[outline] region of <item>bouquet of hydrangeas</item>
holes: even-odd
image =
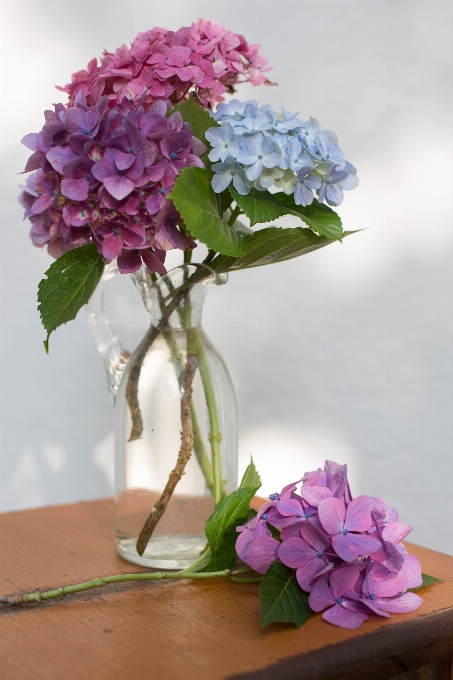
[[[339,206],[344,192],[359,184],[355,168],[344,158],[335,133],[321,128],[316,118],[305,120],[283,109],[281,113],[252,101],[222,103],[224,93],[232,93],[240,82],[273,84],[266,79],[267,63],[256,46],[213,21],[202,20],[174,32],[158,28],[139,34],[128,49],[124,44],[113,53],[105,52],[100,64],[94,58],[85,70],[73,74],[71,83],[59,89],[69,94],[69,103],[45,112],[45,124],[40,132],[26,135],[22,141],[32,152],[24,171],[29,174],[20,199],[32,224],[30,237],[35,246],[45,246],[57,260],[39,287],[40,314],[48,335],[59,325],[75,317],[81,306],[87,302],[99,282],[105,263],[116,258],[121,273],[137,272],[144,263],[153,277],[166,274],[165,255],[171,249],[184,250],[184,262],[190,262],[199,241],[210,249],[204,262],[219,273],[287,260],[344,238],[340,217],[330,206]],[[265,224],[288,214],[300,219],[300,227],[287,228],[268,226],[252,231],[250,227]],[[58,283],[69,266],[72,274],[61,287]],[[85,272],[82,293],[77,273]],[[237,221],[241,214],[248,218],[249,226]]]

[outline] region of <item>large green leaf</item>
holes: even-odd
[[[261,485],[261,481],[252,459],[244,474],[240,487],[237,491],[233,492],[219,504],[214,512],[208,520],[205,527],[205,533],[208,540],[208,545],[198,559],[183,572],[187,573],[201,571],[215,571],[234,567],[237,558],[235,548],[237,537],[236,527],[247,522],[251,518],[249,505],[251,500]]]
[[[190,99],[186,102],[177,105],[169,112],[169,116],[177,110],[180,111],[184,121],[188,123],[195,137],[196,137],[207,146],[207,150],[201,158],[205,165],[210,168],[211,162],[208,157],[210,147],[205,137],[206,131],[212,127],[219,127],[219,125],[209,114],[207,110],[203,108],[201,104],[198,103],[193,94],[191,94]]]
[[[279,202],[289,214],[296,215],[305,222],[310,229],[327,238],[335,240],[340,240],[344,235],[342,228],[342,223],[338,214],[328,206],[320,203],[315,198],[311,205],[305,207],[296,205],[294,201],[294,196],[279,192],[272,197]]]
[[[298,627],[302,626],[312,613],[308,603],[308,594],[302,591],[296,580],[296,572],[280,563],[274,562],[267,571],[262,580],[260,587],[260,604],[261,626],[264,627],[273,622],[284,622],[293,623]]]
[[[218,255],[208,264],[211,268],[220,273],[259,266],[280,262],[311,252],[334,242],[330,239],[319,236],[309,229],[300,227],[288,229],[269,227],[244,237],[245,253],[240,257],[229,257],[222,255]],[[344,232],[344,237],[355,232]]]
[[[261,480],[252,460],[245,472],[239,489],[233,492],[223,499],[206,523],[205,532],[209,545],[211,559],[207,565],[202,567],[202,571],[214,571],[233,567],[237,558],[235,548],[237,537],[236,527],[248,521],[249,505],[251,500],[261,485]]]
[[[238,257],[245,253],[244,237],[233,229],[222,219],[224,203],[220,196],[214,193],[211,186],[211,180],[212,174],[207,170],[196,167],[190,167],[182,170],[175,183],[170,197],[181,215],[190,234],[204,243],[210,248],[225,255]]]
[[[426,574],[422,574],[422,584],[419,586],[415,588],[409,589],[410,591],[414,592],[421,589],[426,587],[434,583],[441,583],[444,581],[441,579],[436,577],[430,576]]]
[[[240,488],[223,499],[207,522],[205,528],[205,532],[211,551],[211,561],[202,571],[215,571],[233,567],[237,558],[235,546],[238,535],[236,531],[236,527],[246,522],[250,502],[259,487],[251,488]]]
[[[40,281],[38,288],[38,307],[43,325],[47,332],[47,339],[43,342],[47,353],[50,334],[59,326],[75,318],[81,307],[88,302],[98,284],[103,272],[105,263],[104,258],[98,254],[94,244],[89,244],[67,252],[56,260],[45,273],[47,278]]]
[[[293,215],[305,222],[309,228],[328,239],[335,240],[341,239],[343,235],[341,219],[338,214],[325,204],[321,204],[315,199],[311,205],[306,207],[295,205],[293,194],[289,195],[282,192],[272,194],[268,191],[258,191],[253,187],[248,195],[242,196],[230,185],[230,192],[234,199],[250,220],[251,227],[258,223],[269,222],[288,214]]]

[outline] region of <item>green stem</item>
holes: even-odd
[[[235,576],[241,574],[254,572],[255,570],[247,565],[243,565],[243,566],[234,567],[231,571],[232,575]]]
[[[207,256],[205,258],[202,263],[203,264],[207,265],[208,264],[213,260],[216,255],[216,251],[212,250],[214,249],[209,249],[208,252]]]
[[[191,249],[189,250],[184,251],[184,264],[189,264],[190,262],[191,264],[193,251]]]
[[[229,220],[228,219],[228,224],[231,228],[233,226],[236,220],[240,214],[244,214],[240,207],[237,204],[235,208],[231,210],[231,214]]]
[[[27,603],[38,603],[45,600],[60,598],[70,594],[80,592],[114,583],[133,581],[164,580],[165,579],[198,579],[224,577],[230,575],[230,569],[225,569],[221,571],[209,572],[164,572],[142,573],[123,574],[95,579],[90,581],[43,592],[31,593],[20,596],[0,597],[0,604],[13,605]]]
[[[198,356],[198,365],[204,389],[210,424],[210,429],[209,440],[211,445],[214,486],[214,499],[216,507],[225,496],[225,492],[221,472],[221,442],[222,436],[219,425],[219,419],[213,386],[207,359],[198,329],[195,328],[188,331],[188,341],[193,342],[194,351]]]
[[[230,581],[238,583],[261,583],[262,579],[262,577],[252,578],[246,578],[248,577],[242,578],[231,576],[229,578]]]

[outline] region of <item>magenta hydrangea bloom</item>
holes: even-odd
[[[60,90],[69,93],[71,107],[75,101],[78,93],[82,92],[90,105],[96,105],[102,96],[107,96],[111,104],[120,103],[125,99],[136,105],[141,104],[146,111],[157,102],[163,101],[166,105],[178,103],[187,98],[190,91],[195,90],[200,101],[206,106],[213,106],[223,99],[223,93],[234,91],[234,87],[241,82],[249,82],[255,86],[263,84],[273,85],[264,74],[269,70],[267,61],[259,52],[260,45],[249,44],[243,36],[229,31],[216,21],[200,19],[189,27],[184,27],[175,32],[157,27],[137,35],[130,48],[123,44],[113,53],[105,51],[100,64],[95,59],[91,60],[86,69],[73,74],[71,82],[64,87],[57,86]],[[87,131],[92,119],[78,118],[71,124],[78,127],[84,126]]]
[[[252,520],[237,529],[240,533],[236,546],[237,553],[244,562],[260,573],[265,573],[273,562],[280,562],[294,570],[298,585],[309,594],[308,604],[314,612],[322,612],[324,621],[346,628],[357,628],[372,614],[383,616],[412,611],[418,608],[422,601],[418,595],[408,591],[422,584],[421,565],[417,558],[407,552],[402,542],[411,531],[411,527],[399,521],[397,510],[388,507],[383,499],[364,496],[352,497],[347,477],[347,467],[327,460],[324,468],[304,474],[299,492],[297,482],[286,486],[281,493],[273,493]],[[279,532],[279,539],[271,531],[271,526]]]
[[[46,245],[50,254],[57,258],[69,249],[93,242],[106,260],[117,258],[120,273],[136,272],[144,262],[150,271],[165,274],[165,252],[174,248],[184,250],[196,248],[196,242],[179,229],[180,217],[168,196],[181,169],[195,165],[203,166],[198,154],[204,153],[206,147],[196,139],[178,111],[168,118],[159,113],[145,112],[142,106],[134,107],[128,102],[109,108],[107,97],[101,98],[95,108],[88,106],[85,96],[81,91],[72,110],[58,105],[47,119],[42,131],[35,135],[27,135],[24,141],[34,151],[32,165],[41,164],[27,180],[20,201],[32,222],[31,239],[36,246]]]

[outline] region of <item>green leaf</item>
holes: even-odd
[[[333,240],[339,240],[343,237],[342,223],[339,215],[328,206],[320,203],[315,199],[311,205],[305,207],[296,205],[292,194],[288,195],[283,192],[272,194],[268,191],[259,191],[254,188],[245,196],[240,195],[230,184],[230,192],[234,199],[250,220],[251,225],[268,222],[289,214],[298,217],[312,230],[324,237]]]
[[[338,214],[328,206],[320,203],[315,199],[311,205],[305,207],[296,205],[294,201],[294,196],[280,192],[273,195],[273,198],[279,202],[289,214],[292,214],[297,216],[306,223],[308,227],[322,236],[334,240],[340,240],[344,235],[342,228],[342,223]]]
[[[81,307],[88,302],[98,284],[103,272],[105,263],[104,258],[98,253],[94,244],[89,244],[67,252],[56,260],[45,273],[47,278],[40,281],[38,288],[38,307],[43,325],[47,332],[47,339],[43,342],[47,353],[50,334],[59,326],[75,318]]]
[[[187,228],[192,236],[198,239],[217,252],[227,255],[238,257],[245,253],[244,237],[232,228],[222,219],[224,201],[213,191],[211,185],[212,174],[207,170],[196,167],[190,167],[182,170],[177,178],[172,191],[170,197],[181,215]]]
[[[252,456],[251,461],[244,473],[240,486],[240,488],[252,488],[257,487],[258,490],[262,484],[260,476],[255,467]]]
[[[220,273],[265,265],[279,262],[303,255],[335,242],[320,236],[309,229],[299,227],[288,229],[273,227],[268,227],[252,234],[244,236],[245,253],[240,257],[229,257],[222,255],[218,255],[208,264],[211,268]],[[344,236],[356,232],[344,232]]]
[[[216,127],[220,125],[209,115],[208,111],[199,104],[192,93],[188,101],[177,105],[167,114],[170,115],[176,111],[180,111],[184,121],[188,123],[195,137],[196,137],[208,147],[206,152],[201,158],[207,167],[211,168],[211,162],[208,157],[210,147],[205,137],[205,133],[209,128]]]
[[[249,504],[259,487],[240,488],[230,494],[220,502],[213,514],[208,520],[205,527],[205,532],[211,551],[211,559],[208,565],[202,571],[215,571],[233,567],[237,558],[235,547],[237,536],[236,527],[246,522],[249,508]]]
[[[238,193],[231,183],[229,189],[233,198],[249,219],[251,227],[259,223],[270,222],[288,213],[278,201],[274,199],[274,195],[267,191],[259,191],[253,187],[248,194],[244,196]]]
[[[295,570],[291,569],[280,563],[273,562],[262,579],[259,592],[260,598],[261,626],[264,627],[273,622],[282,622],[293,623],[298,627],[302,626],[312,613],[308,603],[308,594],[302,591],[296,580]]]
[[[444,582],[443,580],[436,577],[430,576],[426,574],[422,574],[422,584],[419,586],[415,588],[409,589],[410,591],[414,592],[421,589],[426,587],[434,583],[440,583]]]

